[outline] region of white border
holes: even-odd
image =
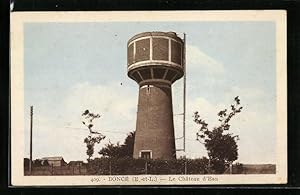
[[[37,185],[41,186],[82,185],[188,185],[231,184],[281,184],[287,182],[287,67],[286,34],[286,11],[282,10],[254,11],[247,10],[247,11],[159,11],[135,12],[137,11],[126,12],[24,12],[13,12],[11,15],[11,164],[11,173],[12,185],[17,186],[28,186]],[[246,175],[211,175],[212,180],[206,175],[148,175],[126,176],[128,180],[124,181],[110,181],[110,176],[23,176],[24,138],[24,85],[23,64],[24,60],[23,51],[23,45],[24,41],[23,32],[23,23],[31,22],[98,22],[127,21],[195,21],[274,21],[276,24],[276,63],[277,88],[277,151],[276,174]],[[186,176],[194,178],[198,181],[187,181]]]

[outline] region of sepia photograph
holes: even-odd
[[[194,185],[239,184],[283,184],[287,182],[287,127],[286,12],[279,10],[246,11],[147,11],[107,12],[11,12],[11,19],[11,171],[12,185],[17,186],[106,185]]]

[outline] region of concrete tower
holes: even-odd
[[[177,36],[175,32],[145,32],[133,36],[128,42],[128,76],[139,84],[139,95],[137,112],[136,131],[133,158],[140,158],[165,159],[171,159],[176,158],[176,154],[174,134],[172,103],[172,95],[171,86],[174,82],[182,77],[184,73],[184,43],[182,39]]]

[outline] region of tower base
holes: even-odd
[[[145,85],[139,88],[139,94],[137,117],[136,129],[133,158],[143,158],[162,159],[167,160],[176,158],[176,154],[174,134],[173,114],[172,107],[172,98],[171,85],[165,84],[157,84],[153,85]]]

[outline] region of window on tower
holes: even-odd
[[[133,42],[130,46],[129,44],[127,56],[128,62],[128,66],[134,63],[134,55],[133,57],[134,53],[134,45]]]
[[[141,151],[140,154],[140,158],[147,159],[151,159],[152,157],[152,152],[150,151]]]
[[[169,40],[164,38],[153,38],[153,60],[168,60],[169,52]]]
[[[171,61],[180,65],[181,65],[182,61],[181,63],[182,55],[182,47],[180,43],[175,41],[172,41],[171,44]]]
[[[150,39],[141,39],[143,40],[136,41],[136,48],[135,57],[134,61],[137,62],[148,60],[150,60]]]

